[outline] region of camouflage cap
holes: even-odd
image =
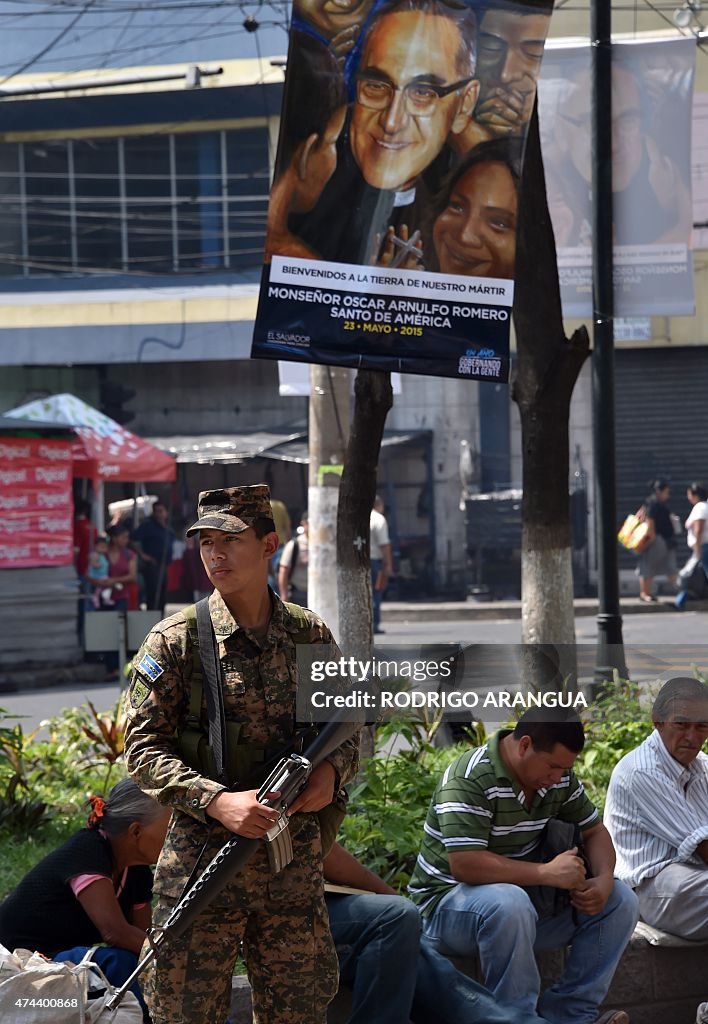
[[[191,536],[202,529],[214,529],[232,533],[240,533],[252,526],[259,518],[273,519],[269,488],[265,485],[253,485],[202,491],[199,495],[197,512],[199,519],[187,531],[187,536]]]

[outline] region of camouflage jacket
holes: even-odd
[[[128,772],[144,791],[160,802],[173,807],[206,822],[205,808],[223,786],[187,766],[177,753],[175,738],[184,727],[189,707],[192,671],[191,643],[183,611],[160,621],[150,632],[133,662],[134,668],[126,703],[128,721],[125,742],[125,759]],[[217,640],[223,680],[225,717],[242,724],[242,742],[273,748],[285,747],[292,737],[295,720],[297,673],[295,636],[303,627],[273,593],[273,613],[262,649],[251,632],[236,622],[217,590],[209,597],[209,609]],[[328,756],[343,784],[353,777],[358,767],[358,736],[353,736]],[[310,643],[335,645],[330,630],[314,613],[304,610],[311,627]]]

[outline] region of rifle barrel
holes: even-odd
[[[107,1001],[104,1009],[111,1013],[118,1007],[123,998],[138,978],[141,973],[155,957],[155,949],[152,945],[143,959],[139,961],[135,969],[122,985],[114,993]]]

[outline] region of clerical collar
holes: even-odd
[[[409,189],[402,191],[396,191],[394,195],[394,208],[407,206],[411,204],[415,201],[416,191],[415,185]]]

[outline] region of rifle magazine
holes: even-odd
[[[276,824],[264,836],[269,863],[272,872],[277,874],[293,860],[293,850],[288,818],[285,814],[281,814]]]

